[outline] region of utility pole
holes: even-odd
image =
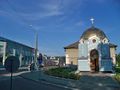
[[[35,34],[35,44],[33,45],[35,45],[34,58],[34,69],[37,70],[38,70],[37,62],[37,58],[38,46],[38,31],[34,29],[32,25],[29,26],[33,29],[33,30]]]
[[[39,32],[35,31],[35,56],[34,60],[35,68],[34,66],[35,70],[38,70],[37,62],[37,58],[38,46],[38,33]]]

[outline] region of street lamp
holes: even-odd
[[[30,28],[31,26],[34,31],[35,33],[35,47],[34,60],[34,69],[37,70],[38,70],[37,62],[37,58],[38,46],[38,31],[33,28],[33,27],[34,26],[30,25]]]

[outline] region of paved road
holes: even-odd
[[[39,83],[41,82],[38,83],[34,81],[29,80],[19,77],[18,78],[14,78],[13,81],[13,90],[68,90],[70,89],[60,87],[53,85],[46,84],[44,83]],[[0,80],[0,90],[10,90],[10,80],[6,79],[8,80]]]
[[[82,76],[81,77],[79,81],[80,82],[75,84],[78,86],[80,86],[79,89],[82,90],[120,90],[120,84],[111,77],[109,76],[104,75],[106,76],[102,75],[103,76],[97,76],[91,75],[93,76],[89,75],[84,75]]]
[[[69,83],[71,87],[74,87],[70,89],[73,90],[120,90],[120,84],[113,79],[110,74],[101,73],[95,74],[83,73],[80,79],[80,80],[73,82],[73,81]],[[57,86],[52,84],[52,81],[51,84],[47,84],[46,82],[40,81],[38,79],[38,74],[39,76],[38,72],[30,72],[29,74],[29,71],[21,71],[23,72],[18,72],[13,74],[14,77],[13,84],[14,82],[13,86],[13,90],[68,90],[69,86],[68,88],[62,88],[66,86],[67,85],[59,86],[61,85],[57,85]],[[11,90],[9,89],[10,83],[10,74],[2,73],[0,76],[0,90]],[[53,82],[57,82],[59,81],[55,81]],[[21,76],[18,76],[19,75]],[[25,78],[22,78],[23,77]]]

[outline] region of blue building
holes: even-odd
[[[34,58],[34,48],[28,46],[14,41],[1,37],[0,38],[0,64],[3,65],[4,65],[4,63],[7,57],[13,55],[11,56],[15,56],[18,57],[20,62],[20,66],[24,66],[29,64],[33,62]]]

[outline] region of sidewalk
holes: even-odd
[[[10,74],[10,72],[6,71],[7,70],[3,67],[4,68],[0,68],[0,76],[4,76],[5,75]],[[23,72],[24,71],[28,71],[28,67],[19,67],[18,71],[14,72],[15,73]]]
[[[0,80],[5,80],[10,79],[11,73],[5,70],[5,68],[1,68],[0,73]],[[24,73],[29,73],[31,71],[27,71],[29,70],[25,67],[21,67],[23,68],[19,68],[19,70],[13,73],[13,78],[15,78],[19,75],[20,75]]]
[[[101,89],[106,90],[120,90],[120,84],[111,77],[103,74],[104,75],[100,76],[98,74],[98,76],[82,75],[80,79],[81,80],[76,80],[68,79],[60,78],[46,75],[41,72],[37,71],[39,72],[33,72],[25,73],[19,76],[21,76],[21,77],[35,81],[39,83],[41,81],[43,81],[59,85],[62,85],[67,87],[74,88],[81,90],[103,90]]]

